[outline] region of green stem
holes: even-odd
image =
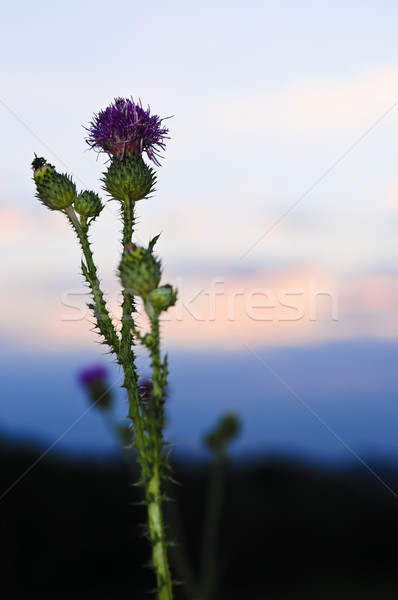
[[[140,407],[140,402],[137,390],[137,377],[130,359],[124,362],[121,362],[125,376],[123,386],[127,390],[129,406],[129,411],[128,416],[133,423],[135,439],[135,446],[137,450],[141,466],[144,485],[146,490],[151,476],[150,467],[150,458],[148,444],[148,439],[145,433],[144,423]]]
[[[172,600],[172,584],[167,555],[167,546],[165,538],[165,534],[162,510],[162,501],[160,487],[160,480],[159,465],[152,465],[152,475],[147,490],[148,511],[149,531],[152,544],[152,559],[154,568],[156,573],[158,593],[159,600]]]
[[[154,396],[156,400],[149,411],[149,421],[147,425],[149,440],[145,434],[145,426],[140,407],[140,402],[137,390],[137,376],[135,366],[135,357],[132,350],[134,322],[132,315],[135,310],[132,296],[123,290],[121,342],[121,351],[122,363],[125,374],[125,385],[128,393],[130,409],[129,415],[134,425],[136,440],[136,445],[142,468],[148,512],[149,535],[152,546],[152,560],[156,575],[159,600],[172,600],[172,585],[167,556],[167,548],[162,510],[161,481],[161,458],[163,419],[159,422],[158,416],[159,412],[158,408],[163,400],[164,392],[161,385],[162,375],[160,360],[160,344],[158,319],[155,327],[155,341],[152,358],[154,377]],[[127,199],[123,204],[123,247],[131,242],[134,222],[134,204]]]
[[[159,317],[155,316],[150,318],[153,343],[150,349],[151,361],[151,366],[153,374],[153,399],[154,417],[156,421],[158,436],[161,439],[164,426],[164,410],[165,384],[160,354],[160,338]]]
[[[132,331],[134,324],[132,317],[132,314],[135,310],[132,295],[123,290],[122,321],[121,338],[126,342],[126,351],[131,357],[131,361],[134,372],[135,370],[134,362],[135,358],[132,350],[133,340]],[[127,244],[131,243],[134,223],[134,204],[127,197],[125,201],[122,205],[123,221],[123,235],[122,242],[124,251]]]
[[[159,319],[151,320],[155,343],[151,351],[154,386],[154,400],[147,425],[148,437],[141,409],[137,387],[137,374],[135,366],[135,356],[132,348],[134,323],[132,314],[135,310],[132,296],[123,290],[121,335],[119,339],[107,309],[98,278],[88,238],[88,227],[86,219],[80,219],[70,205],[65,211],[78,237],[85,259],[85,264],[82,260],[82,271],[90,286],[94,302],[93,308],[99,330],[111,349],[115,353],[124,372],[123,386],[127,390],[129,405],[129,416],[133,423],[135,436],[135,444],[140,461],[148,511],[149,533],[152,546],[152,559],[156,574],[159,600],[172,600],[172,585],[167,556],[167,548],[162,510],[161,475],[162,432],[164,423],[163,411],[164,391],[164,379],[160,356]],[[127,200],[123,204],[123,246],[131,242],[134,222],[134,204]]]
[[[103,294],[97,274],[97,270],[93,260],[93,256],[87,234],[88,227],[86,222],[80,223],[79,219],[72,206],[68,206],[65,211],[77,235],[85,258],[86,264],[82,263],[82,268],[83,274],[90,286],[94,302],[94,315],[96,319],[98,329],[111,349],[117,354],[119,350],[120,341],[107,309]]]
[[[123,290],[121,334],[120,352],[118,354],[119,361],[123,368],[125,377],[123,385],[128,393],[129,411],[128,416],[133,424],[135,436],[135,444],[138,454],[141,466],[144,484],[146,488],[150,478],[148,441],[145,431],[144,422],[140,406],[140,400],[137,389],[138,378],[135,363],[135,355],[132,348],[134,342],[132,332],[134,325],[132,314],[135,310],[132,296]],[[134,221],[134,205],[127,197],[125,201],[122,205],[123,221],[123,236],[122,240],[123,248],[132,240]]]
[[[200,588],[200,598],[203,600],[211,600],[214,596],[214,590],[216,582],[217,570],[217,546],[222,504],[222,495],[225,472],[225,458],[221,455],[216,457],[211,469],[209,483],[207,502],[204,521],[201,567]]]
[[[193,600],[196,596],[195,578],[190,561],[187,549],[186,539],[184,533],[183,525],[177,499],[173,497],[174,493],[172,482],[166,481],[165,486],[166,496],[171,500],[163,505],[163,510],[165,521],[170,531],[172,531],[175,542],[169,549],[169,554],[171,563],[176,574],[179,579],[183,584],[180,589],[186,600]]]
[[[164,422],[164,410],[163,406],[165,393],[165,384],[163,370],[160,358],[160,347],[159,318],[151,318],[151,330],[154,341],[150,349],[153,378],[153,391],[148,411],[148,425],[152,455],[151,469],[152,473],[147,491],[148,511],[150,536],[152,543],[152,550],[153,564],[156,572],[159,595],[159,600],[172,600],[172,582],[168,563],[166,538],[162,510],[161,480],[162,476],[162,451],[163,441],[162,437]]]
[[[108,312],[98,278],[96,269],[87,235],[88,225],[83,218],[81,223],[74,209],[70,206],[64,210],[77,234],[87,264],[82,263],[83,273],[90,286],[94,301],[94,312],[99,330],[122,366],[125,376],[123,385],[127,390],[129,402],[129,416],[133,422],[135,435],[135,441],[141,464],[144,480],[150,479],[147,464],[147,442],[137,389],[137,378],[134,366],[134,356],[131,350],[131,327],[126,334],[127,327],[122,325],[122,333],[120,341]]]

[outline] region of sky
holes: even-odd
[[[179,300],[162,325],[164,345],[171,351],[257,352],[265,348],[288,348],[375,339],[392,342],[398,338],[397,228],[398,224],[398,48],[396,40],[398,5],[391,1],[254,1],[153,2],[149,3],[92,1],[51,3],[45,0],[38,5],[23,0],[3,8],[1,26],[0,153],[1,175],[0,209],[1,283],[0,335],[4,353],[89,351],[96,339],[85,304],[88,296],[79,272],[80,250],[64,216],[47,210],[36,200],[30,165],[35,152],[73,177],[79,189],[92,189],[103,195],[100,181],[106,160],[87,149],[84,126],[116,97],[133,97],[167,120],[170,133],[153,199],[139,202],[136,240],[145,245],[152,236],[162,232],[157,248],[164,265],[163,282],[179,287]],[[120,253],[120,227],[117,204],[110,201],[92,229],[93,248],[112,315],[117,319],[120,287],[116,274]]]
[[[398,9],[393,2],[254,2],[217,2],[119,3],[116,11],[105,2],[43,3],[38,7],[22,1],[3,11],[1,43],[3,59],[0,113],[1,132],[7,141],[0,150],[2,169],[0,224],[3,253],[2,280],[8,293],[2,299],[2,328],[5,338],[27,347],[40,343],[50,348],[90,344],[93,340],[81,320],[86,298],[78,268],[79,248],[62,215],[51,213],[36,201],[29,167],[34,152],[47,158],[58,169],[72,174],[79,188],[102,192],[100,179],[105,160],[87,149],[84,126],[117,96],[139,98],[157,114],[169,118],[170,137],[159,172],[156,197],[138,204],[137,240],[143,243],[161,231],[158,252],[163,259],[165,280],[180,287],[180,301],[164,331],[170,346],[240,348],[242,340],[256,347],[310,343],[364,336],[397,338],[397,252],[398,168],[396,148],[398,129],[398,56],[395,27]],[[92,238],[103,282],[116,316],[119,285],[115,272],[120,250],[117,205],[110,202],[93,230]],[[308,306],[317,305],[315,321]]]

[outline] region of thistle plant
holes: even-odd
[[[240,424],[238,416],[233,413],[225,413],[219,421],[203,438],[203,444],[214,457],[210,468],[207,495],[202,528],[201,561],[199,572],[197,576],[189,558],[178,503],[174,493],[175,488],[167,489],[172,501],[166,505],[166,522],[173,532],[173,536],[177,543],[172,545],[170,558],[175,571],[183,582],[182,595],[188,600],[213,600],[216,596],[221,568],[219,534],[222,519],[224,487],[227,468],[230,463],[229,446],[239,436]],[[136,463],[128,445],[126,448],[126,428],[120,424],[114,410],[114,399],[106,381],[106,370],[101,366],[96,365],[85,369],[79,373],[79,381],[88,393],[89,401],[101,414],[109,430],[120,444],[127,464],[134,475]],[[153,383],[151,379],[142,378],[138,384],[138,391],[144,408],[151,399],[153,391]]]
[[[97,114],[87,128],[87,143],[95,150],[107,154],[110,159],[102,180],[103,188],[111,200],[119,201],[122,224],[122,250],[118,271],[122,287],[122,317],[118,327],[109,313],[98,276],[89,237],[90,228],[105,206],[97,193],[87,190],[78,193],[70,175],[59,173],[46,159],[35,156],[32,164],[38,199],[50,209],[64,213],[76,234],[82,251],[81,271],[90,289],[92,298],[88,305],[93,314],[96,328],[123,371],[124,377],[122,387],[126,388],[129,406],[128,416],[131,420],[132,442],[136,448],[142,477],[139,483],[143,487],[148,516],[148,534],[152,549],[152,565],[156,575],[158,599],[172,600],[172,580],[169,567],[162,504],[164,497],[163,486],[168,470],[163,434],[165,423],[164,406],[168,376],[167,355],[163,356],[160,347],[160,320],[162,313],[175,304],[177,293],[170,285],[160,285],[162,273],[161,262],[153,253],[158,236],[151,240],[145,249],[133,243],[136,203],[151,196],[156,182],[156,173],[143,158],[144,154],[156,166],[160,166],[160,153],[164,150],[168,132],[161,119],[130,99],[117,98],[110,106]],[[140,343],[150,355],[152,374],[152,389],[144,404],[139,388],[134,347]],[[141,300],[151,328],[145,333],[138,329],[135,317],[137,299]],[[92,387],[92,393],[100,396],[99,389],[104,394],[101,401],[106,404],[108,400],[106,389],[102,390],[103,378],[95,372],[86,384]]]

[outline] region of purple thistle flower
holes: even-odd
[[[105,368],[99,365],[93,366],[80,371],[78,377],[80,384],[85,387],[89,387],[95,384],[102,383],[106,382],[107,371]]]
[[[107,410],[111,407],[112,401],[112,395],[107,383],[107,369],[100,365],[95,365],[88,368],[82,369],[78,375],[78,379],[80,383],[87,391],[91,401],[96,408],[102,410]]]
[[[90,147],[100,152],[106,152],[110,156],[122,159],[125,154],[133,154],[141,156],[143,152],[159,167],[160,150],[164,150],[165,146],[164,140],[169,138],[168,129],[162,126],[162,119],[156,115],[150,115],[150,109],[144,110],[141,105],[141,101],[137,104],[131,99],[116,98],[113,103],[104,110],[95,115],[87,130],[89,134],[86,140]]]

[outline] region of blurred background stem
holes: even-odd
[[[217,453],[209,474],[209,483],[205,510],[203,532],[202,548],[198,600],[213,600],[217,583],[218,571],[218,546],[224,482],[225,477],[226,459],[221,453]]]

